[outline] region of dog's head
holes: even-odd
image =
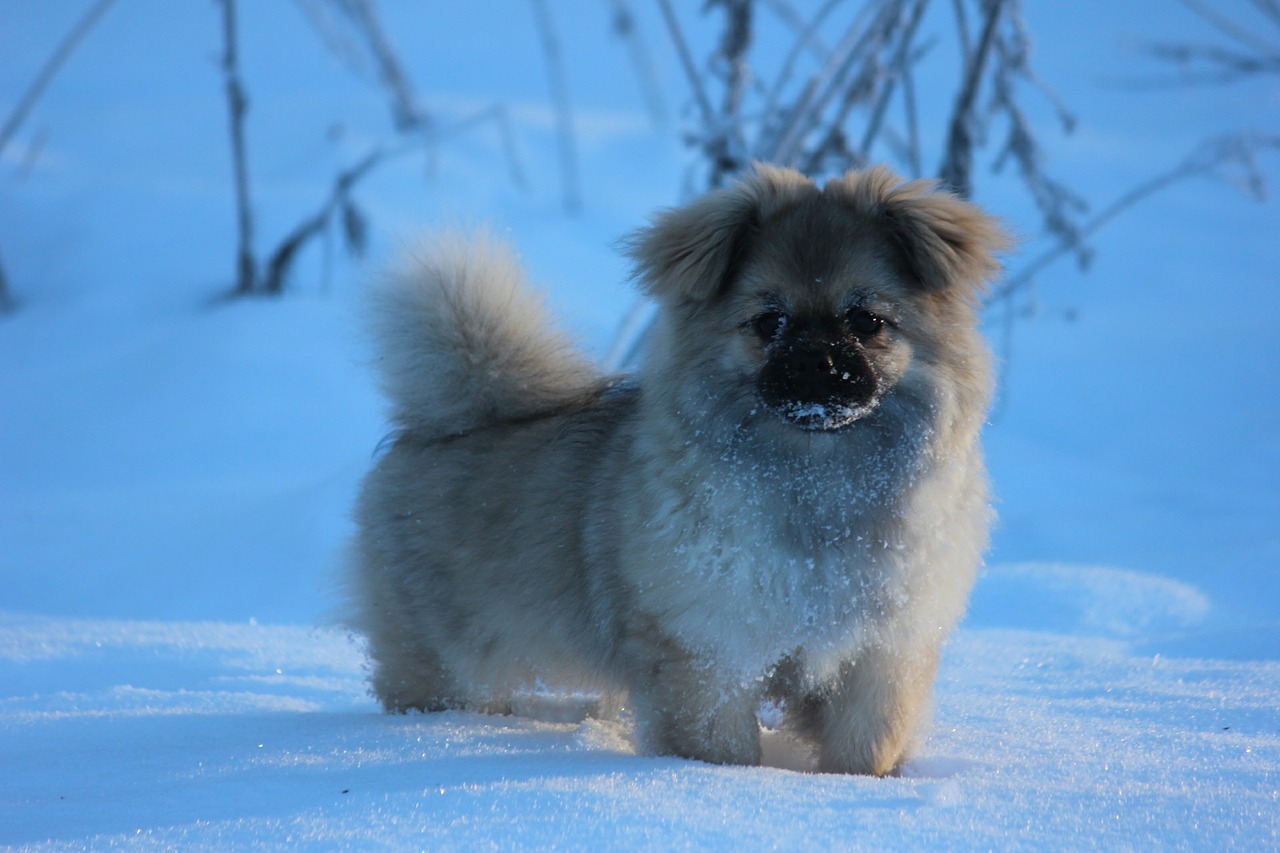
[[[996,222],[972,205],[921,180],[905,183],[885,167],[850,173],[821,188],[795,171],[759,166],[737,185],[709,194],[687,206],[663,212],[628,244],[643,289],[658,300],[671,331],[662,360],[682,372],[699,371],[751,390],[753,401],[789,425],[810,432],[837,431],[872,413],[909,372],[942,364],[963,370],[973,346],[975,297],[998,270],[996,254],[1008,241]]]

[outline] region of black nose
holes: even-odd
[[[786,395],[795,400],[819,402],[833,401],[859,403],[874,395],[877,389],[875,373],[865,353],[855,346],[821,344],[797,345],[784,355],[779,356],[779,373],[785,377]]]
[[[793,382],[793,389],[797,396],[806,399],[817,399],[825,396],[841,384],[837,375],[834,359],[829,349],[805,349],[794,351],[789,359]]]
[[[875,367],[865,350],[855,343],[802,341],[787,348],[776,347],[762,369],[758,378],[758,391],[765,406],[791,423],[803,429],[828,431],[840,428],[872,411],[877,404],[882,391]]]

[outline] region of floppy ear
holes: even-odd
[[[686,206],[659,212],[648,227],[638,230],[625,241],[626,252],[634,260],[637,279],[642,290],[661,301],[704,302],[716,296],[732,281],[756,225],[789,200],[805,192],[817,192],[816,187],[798,172],[757,164],[749,175],[732,186],[711,192]]]
[[[976,294],[1001,271],[997,254],[1010,248],[1013,242],[999,222],[976,206],[951,193],[939,189],[934,181],[916,180],[904,183],[894,172],[882,166],[862,172],[851,172],[827,185],[826,192],[834,194],[855,209],[883,222],[900,245],[905,259],[923,289],[931,292],[961,286]]]

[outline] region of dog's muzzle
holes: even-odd
[[[844,427],[873,411],[881,396],[881,383],[874,367],[863,348],[856,343],[845,341],[833,342],[800,340],[789,344],[780,343],[775,346],[759,377],[758,389],[761,399],[767,408],[792,425],[810,431],[831,431]]]

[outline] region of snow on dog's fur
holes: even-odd
[[[995,222],[973,206],[924,182],[903,183],[885,168],[851,173],[820,188],[796,172],[761,166],[737,184],[660,215],[628,242],[641,288],[658,301],[659,315],[639,375],[624,382],[598,373],[554,330],[510,251],[486,238],[443,237],[383,284],[373,301],[372,322],[397,435],[362,487],[353,573],[357,626],[369,639],[374,691],[389,710],[462,708],[507,713],[521,688],[536,684],[603,691],[630,706],[645,750],[724,763],[760,762],[758,707],[766,697],[782,708],[789,728],[814,746],[823,770],[882,774],[899,763],[928,704],[940,646],[962,614],[987,541],[989,510],[979,435],[991,389],[988,351],[976,328],[975,297],[998,269],[995,255],[1007,242]]]

